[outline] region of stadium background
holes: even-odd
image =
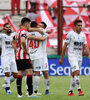
[[[63,95],[61,92],[64,90],[69,89],[66,87],[69,87],[69,82],[67,83],[68,80],[70,80],[69,77],[62,77],[62,76],[69,76],[71,75],[70,66],[67,59],[67,51],[65,57],[64,64],[60,66],[58,60],[59,62],[60,55],[65,38],[67,33],[73,29],[74,29],[73,24],[74,20],[77,19],[82,19],[83,21],[83,31],[85,34],[87,38],[88,45],[90,46],[90,28],[87,24],[88,18],[87,4],[88,6],[90,4],[90,0],[54,0],[36,0],[36,1],[39,6],[40,7],[36,9],[36,12],[37,14],[39,9],[41,14],[41,15],[43,19],[44,20],[46,21],[48,25],[48,29],[52,29],[52,32],[49,37],[47,43],[47,49],[49,65],[49,75],[51,76],[55,76],[57,77],[50,77],[51,82],[54,82],[56,79],[56,82],[60,82],[61,84],[65,84],[65,89],[63,85],[63,89],[59,88],[61,89],[60,93],[61,93],[60,96]],[[13,31],[17,30],[19,28],[18,26],[20,23],[20,19],[26,15],[25,10],[25,0],[21,0],[20,9],[20,11],[22,15],[20,16],[14,15],[16,16],[11,16],[11,0],[0,0],[0,28],[2,28],[2,25],[6,22],[4,21],[9,21],[12,26]],[[83,53],[84,56],[83,57],[83,62],[80,74],[86,76],[82,76],[81,79],[83,86],[87,83],[85,81],[89,82],[90,81],[86,81],[90,78],[87,77],[90,75],[90,60],[86,57],[84,57],[85,56],[87,55],[85,51]],[[0,65],[0,76],[2,76],[4,75],[1,67]],[[52,15],[50,12],[52,13],[57,13],[57,15],[53,16],[56,18],[54,19]],[[89,97],[89,93],[87,93],[88,96],[84,97],[87,99],[85,100],[89,100],[88,97]],[[61,96],[62,100],[66,100],[67,99],[67,97],[64,98],[62,97]],[[56,98],[59,97],[59,96],[55,97],[54,97],[55,99],[53,100],[60,100]],[[42,13],[46,14],[47,16],[44,18],[44,17]],[[87,85],[87,89],[85,86],[85,89],[89,91]],[[68,99],[68,100],[72,100],[72,98],[68,98]],[[51,89],[53,92],[54,93],[54,88],[52,89]],[[50,99],[51,100],[51,97],[49,96],[48,100]],[[51,5],[50,1],[54,3]],[[54,22],[55,20],[57,18],[57,22]],[[57,76],[61,76],[61,77],[60,79]],[[46,17],[48,18],[48,20],[47,22]],[[77,98],[73,98],[73,100],[76,99]],[[40,19],[37,19],[38,23],[39,22],[38,20]],[[3,78],[0,80],[3,81]],[[52,84],[56,86],[55,84],[54,83]],[[43,80],[41,77],[41,81]],[[56,91],[56,92],[60,92],[58,91],[60,90]],[[66,96],[67,94],[63,94]],[[67,84],[66,86],[65,81]],[[63,93],[67,93],[67,90],[66,92]],[[58,87],[60,86],[58,85],[57,85]],[[56,94],[60,95],[58,93]],[[82,5],[85,4],[84,6]],[[15,87],[15,82],[14,85]],[[41,88],[40,90],[42,91]],[[50,7],[50,11],[49,10]],[[53,9],[54,7],[54,11]],[[49,24],[48,22],[49,20]],[[1,61],[0,64],[1,65]],[[61,81],[59,80],[61,79]],[[84,78],[85,80],[83,80]],[[16,92],[15,90],[14,92]],[[79,98],[77,99],[79,100]],[[83,98],[82,100],[84,100]],[[62,82],[63,80],[63,83]],[[51,94],[52,96],[52,93]]]

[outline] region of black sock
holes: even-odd
[[[39,91],[34,91],[34,93],[37,93]]]
[[[26,80],[28,88],[28,91],[29,95],[32,95],[33,91],[33,86],[32,75],[27,75],[27,80]]]
[[[78,89],[78,91],[81,91],[81,89]]]
[[[7,90],[10,90],[10,87],[6,87]]]
[[[70,89],[69,93],[73,93],[72,89],[71,91]]]
[[[22,76],[18,75],[17,78],[16,85],[17,83],[17,91],[19,95],[22,95]]]

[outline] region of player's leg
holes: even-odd
[[[22,90],[22,80],[24,73],[24,71],[20,70],[18,72],[16,83],[17,87],[18,97],[23,97]]]
[[[10,95],[11,94],[10,85],[10,63],[9,59],[8,61],[9,57],[5,57],[7,58],[6,60],[3,56],[1,59],[2,66],[4,70],[5,76],[4,81],[6,82],[3,84],[3,88],[5,88],[7,94]]]
[[[49,79],[49,75],[48,70],[49,70],[48,66],[48,62],[46,54],[43,58],[43,62],[42,69],[44,77],[44,81],[46,89],[45,94],[48,95],[49,95],[49,88],[50,84]]]
[[[72,71],[72,74],[70,86],[69,92],[68,96],[74,96],[73,90],[75,86],[74,73]]]
[[[14,81],[17,77],[17,68],[16,64],[15,57],[12,57],[11,62],[11,66],[10,64],[11,69],[10,67],[12,74],[12,76],[10,76],[10,85],[13,81],[14,83]]]
[[[50,88],[49,76],[48,71],[43,71],[44,79],[44,81],[46,89],[45,94],[48,95],[49,95],[49,86]]]
[[[27,69],[25,70],[26,72],[26,85],[27,83],[28,94],[29,96],[33,94],[33,74],[32,67],[31,69]]]
[[[71,57],[68,58],[72,71],[72,75],[71,80],[70,87],[69,91],[68,96],[74,96],[73,90],[75,86],[74,71],[76,70],[76,66],[78,66],[77,61],[77,59],[73,57],[69,58]]]
[[[38,94],[38,91],[40,79],[40,71],[34,71],[35,75],[34,82],[34,93]]]
[[[16,60],[16,61],[18,72],[16,83],[17,87],[18,97],[23,97],[22,90],[22,80],[24,73],[24,64],[23,60]]]
[[[39,84],[40,80],[40,71],[42,71],[42,58],[38,59],[37,59],[33,61],[33,65],[35,74],[34,83],[34,93],[37,95],[41,95],[41,93],[38,93]]]

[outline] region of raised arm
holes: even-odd
[[[41,37],[36,37],[29,35],[29,39],[32,40],[43,41],[47,38],[45,36]]]

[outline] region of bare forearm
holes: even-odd
[[[25,52],[27,52],[27,50],[26,43],[24,42],[22,42],[22,45]]]
[[[31,28],[30,27],[29,32],[37,31],[41,33],[43,33],[43,30],[38,28]]]
[[[90,55],[90,51],[88,45],[85,45],[85,49],[88,55]]]

